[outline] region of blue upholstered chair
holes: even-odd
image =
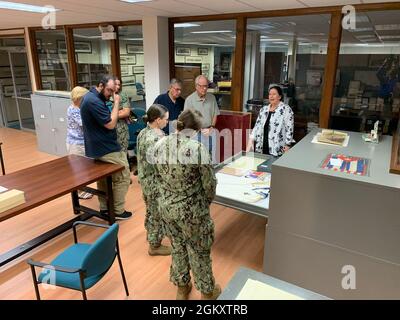
[[[132,150],[136,151],[137,137],[139,133],[142,129],[146,128],[146,123],[144,123],[143,118],[143,117],[146,113],[145,109],[138,108],[134,108],[130,110],[136,115],[137,119],[135,122],[131,123],[128,125],[129,133],[129,139],[128,150]]]
[[[60,254],[49,264],[34,261],[30,259],[27,261],[31,268],[32,275],[37,299],[40,300],[38,284],[43,283],[68,288],[82,292],[83,299],[87,300],[86,290],[95,285],[108,272],[117,256],[118,260],[123,282],[127,297],[129,293],[124,273],[120,255],[117,236],[119,227],[116,223],[110,226],[88,222],[78,221],[73,224],[73,232],[75,244],[69,247]],[[77,225],[84,225],[108,229],[92,244],[82,243],[78,243],[76,228]],[[39,267],[43,269],[38,278],[36,276],[35,267]]]
[[[137,93],[136,94],[140,96],[143,96],[143,101],[145,98],[145,94],[146,96],[144,88],[142,84],[138,82],[136,82],[135,85]]]

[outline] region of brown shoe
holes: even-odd
[[[167,246],[161,245],[157,247],[155,246],[151,246],[150,244],[149,248],[148,253],[150,256],[164,256],[171,255],[171,247]]]
[[[201,293],[201,299],[204,300],[216,300],[221,293],[221,289],[220,285],[216,284],[213,291],[209,293]]]
[[[178,286],[177,294],[176,296],[176,300],[188,300],[189,293],[191,292],[192,288],[192,284],[190,281],[187,285],[183,286]]]

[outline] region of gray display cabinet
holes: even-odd
[[[67,123],[67,111],[68,107],[71,103],[69,92],[49,91],[37,91],[31,95],[36,132],[39,150],[54,155],[62,156],[67,154],[66,145]]]
[[[238,210],[249,213],[258,215],[266,218],[269,206],[269,195],[265,201],[259,204],[255,204],[247,203],[240,199],[233,199],[230,196],[230,191],[229,187],[224,187],[222,188],[217,185],[217,189],[216,196],[213,203],[215,203],[229,207]],[[228,164],[244,156],[251,156],[260,159],[266,160],[270,160],[269,163],[272,164],[276,159],[275,157],[258,153],[248,152],[243,151],[227,159],[223,162],[215,166],[215,172],[216,174],[223,168]],[[221,182],[218,179],[218,174],[217,177],[217,182]]]
[[[218,300],[236,300],[241,291],[249,279],[255,280],[272,287],[283,291],[293,295],[297,296],[301,299],[308,300],[329,300],[329,298],[315,293],[278,279],[269,276],[251,269],[243,267],[240,267],[233,277],[229,282],[221,294],[218,298]]]
[[[360,133],[349,132],[350,139],[347,147],[324,145],[311,143],[313,137],[319,130],[314,130],[277,161],[273,165],[271,198],[264,250],[264,272],[269,275],[335,299],[400,299],[400,176],[389,172],[392,137],[383,135],[379,144],[368,143],[363,141]],[[338,153],[370,159],[369,176],[362,176],[332,171],[320,168],[320,164],[329,153]]]

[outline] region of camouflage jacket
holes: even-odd
[[[137,138],[137,160],[138,178],[139,182],[142,186],[142,191],[148,194],[152,188],[152,184],[157,184],[159,179],[157,171],[154,163],[149,162],[149,157],[151,157],[152,153],[157,141],[161,139],[164,135],[164,131],[160,130],[153,129],[148,126],[145,129],[141,130]]]
[[[216,180],[214,170],[212,166],[208,151],[203,144],[191,139],[180,133],[175,133],[162,139],[156,144],[154,152],[155,160],[160,179],[159,187],[161,195],[162,205],[165,209],[166,214],[174,218],[190,218],[209,214],[209,206],[214,198],[216,189]]]

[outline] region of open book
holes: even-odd
[[[317,137],[317,141],[319,142],[337,145],[343,145],[348,135],[347,133],[333,130],[325,129],[323,129],[321,133],[319,133]]]

